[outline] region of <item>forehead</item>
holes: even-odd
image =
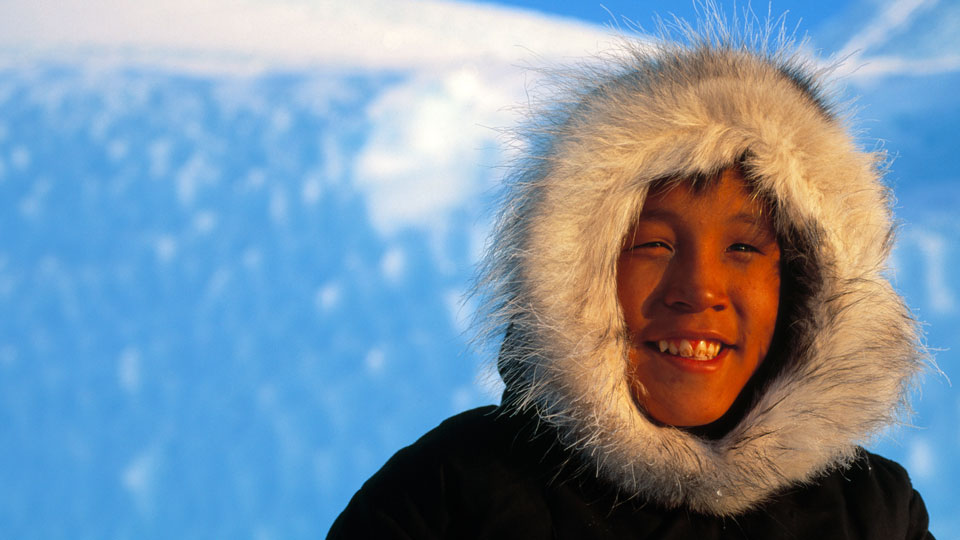
[[[665,182],[652,189],[641,209],[640,220],[674,220],[680,218],[687,220],[741,222],[746,224],[772,228],[770,216],[762,197],[757,195],[738,168],[728,168],[712,178],[702,178],[695,181],[679,180]]]

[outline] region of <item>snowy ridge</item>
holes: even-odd
[[[192,70],[227,70],[254,71],[265,68],[323,66],[355,70],[442,66],[477,61],[511,64],[532,53],[549,57],[591,55],[610,41],[610,33],[591,25],[516,9],[430,0],[283,1],[173,0],[166,2],[136,2],[121,0],[41,0],[0,3],[0,45],[14,58],[25,53],[61,56],[111,58],[115,61],[170,65]]]

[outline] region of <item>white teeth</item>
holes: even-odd
[[[692,344],[689,339],[682,339],[677,342],[670,340],[658,340],[657,347],[661,353],[669,351],[670,354],[697,360],[710,360],[716,357],[719,353],[722,347],[721,343],[703,340],[694,340]]]

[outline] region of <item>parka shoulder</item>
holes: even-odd
[[[545,512],[541,483],[525,469],[527,458],[523,456],[531,452],[529,441],[518,439],[517,420],[499,415],[494,406],[470,410],[450,418],[409,446],[400,450],[373,476],[365,483],[333,525],[328,535],[329,539],[352,538],[534,538],[549,537],[537,528],[547,521],[537,517]]]

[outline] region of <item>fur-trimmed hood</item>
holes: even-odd
[[[747,39],[708,33],[686,39],[689,45],[626,43],[623,50],[560,76],[560,89],[520,132],[526,153],[515,166],[481,274],[480,287],[487,305],[483,318],[487,335],[505,336],[498,363],[506,385],[505,408],[531,412],[560,431],[562,440],[587,470],[613,482],[626,497],[638,496],[712,515],[736,515],[760,504],[771,494],[791,484],[806,482],[853,459],[858,446],[900,417],[912,380],[926,363],[914,320],[884,274],[892,236],[890,200],[881,178],[882,155],[860,149],[824,89],[824,71],[794,52],[789,42],[769,47]],[[714,173],[737,162],[774,207],[775,225],[796,298],[788,322],[788,338],[777,359],[777,369],[733,427],[715,439],[652,423],[636,406],[626,376],[629,340],[616,293],[616,266],[624,235],[636,218],[653,181]]]

